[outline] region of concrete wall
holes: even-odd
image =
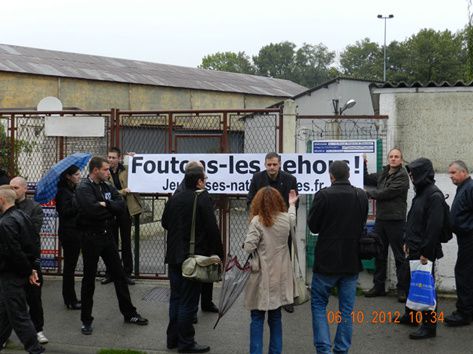
[[[332,99],[338,99],[341,106],[346,103],[350,99],[355,99],[357,103],[355,106],[345,112],[346,115],[374,115],[369,88],[370,82],[340,79],[339,80],[324,87],[300,97],[296,98],[297,111],[299,115],[334,115]]]
[[[455,195],[456,187],[451,182],[446,171],[449,163],[456,159],[463,159],[471,168],[473,164],[473,143],[471,145],[473,121],[473,87],[443,87],[438,88],[424,88],[374,89],[373,94],[379,94],[380,114],[389,114],[388,125],[388,148],[399,146],[403,151],[405,161],[411,161],[419,157],[426,157],[432,160],[436,173],[436,184],[444,193],[450,195],[446,202],[451,204]],[[447,244],[443,244],[444,257],[438,261],[437,274],[437,284],[440,290],[450,292],[455,290],[454,268],[457,254],[456,237]],[[390,261],[390,286],[395,287],[394,263]],[[411,186],[408,198],[409,208],[415,192]]]
[[[112,108],[117,108],[125,110],[174,110],[191,109],[195,110],[204,109],[241,109],[264,108],[280,101],[282,97],[274,97],[250,95],[235,93],[218,92],[132,84],[86,80],[0,72],[0,108],[4,109],[27,108],[35,108],[40,100],[47,96],[56,96],[62,101],[64,107],[75,107],[85,110],[108,110]]]

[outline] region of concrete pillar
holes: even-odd
[[[284,101],[283,116],[283,140],[282,153],[296,153],[296,105],[294,100],[289,99]]]

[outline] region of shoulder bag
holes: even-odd
[[[196,191],[194,198],[192,219],[191,228],[191,233],[188,258],[182,263],[182,276],[190,280],[205,283],[211,283],[220,281],[222,278],[222,267],[220,257],[216,255],[208,256],[195,255],[195,233],[196,213],[198,196],[203,191]]]
[[[296,272],[294,275],[294,287],[295,287],[294,291],[295,295],[294,300],[294,305],[300,305],[306,302],[310,299],[309,291],[308,291],[306,283],[302,273],[299,261],[298,255],[298,251],[296,242],[295,237],[295,226],[290,225],[290,235],[292,239],[292,243],[294,251],[294,259],[296,264],[297,264],[296,268]]]

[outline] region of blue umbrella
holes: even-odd
[[[34,199],[38,202],[42,204],[47,203],[56,197],[57,190],[57,185],[61,174],[71,166],[76,165],[80,170],[86,166],[92,155],[89,153],[75,153],[68,156],[57,163],[49,170],[37,184],[36,191]]]

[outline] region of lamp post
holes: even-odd
[[[386,23],[387,19],[391,19],[395,16],[392,14],[387,15],[389,16],[384,16],[380,14],[378,14],[377,17],[379,19],[384,19],[384,62],[383,77],[383,81],[386,81],[386,40]]]

